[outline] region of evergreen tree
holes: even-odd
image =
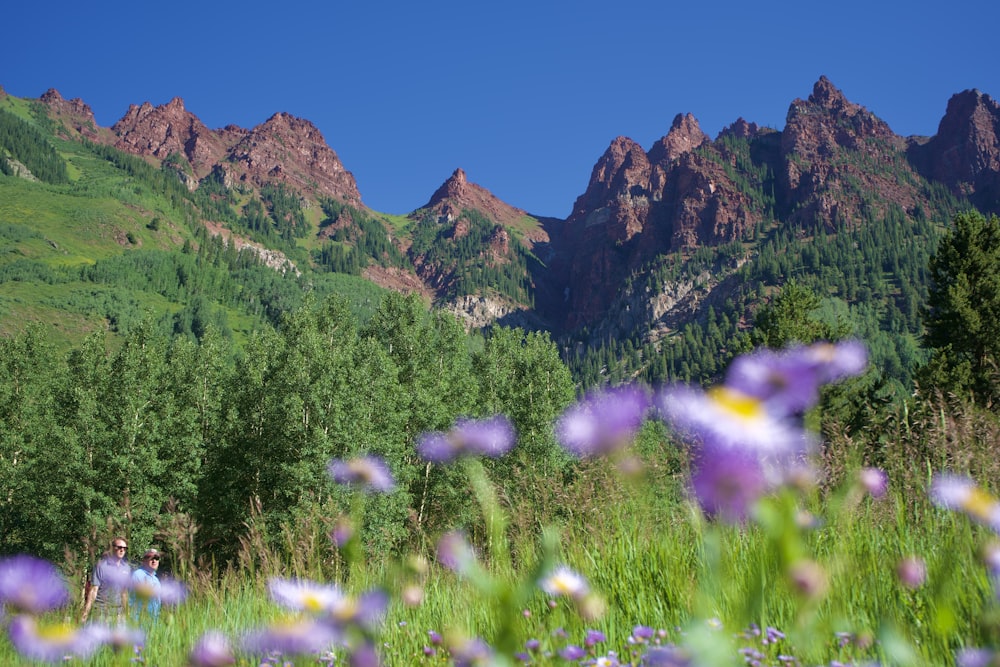
[[[994,405],[1000,397],[1000,239],[1000,221],[995,214],[988,219],[978,212],[971,211],[955,216],[952,227],[941,241],[929,264],[930,282],[927,306],[923,318],[926,329],[924,343],[933,350],[933,358],[921,371],[919,378],[923,384],[969,397],[984,405]]]

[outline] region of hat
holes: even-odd
[[[154,548],[149,548],[143,555],[143,560],[147,559],[153,556],[160,556],[160,552]]]

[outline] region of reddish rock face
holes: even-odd
[[[465,172],[460,168],[455,170],[449,178],[431,197],[428,203],[417,211],[431,211],[443,222],[452,222],[458,219],[463,209],[470,209],[480,211],[496,223],[507,226],[515,226],[522,218],[529,216],[527,212],[503,202],[482,186],[469,182]]]
[[[361,197],[352,174],[346,170],[333,150],[328,146],[319,130],[311,122],[283,113],[276,114],[262,124],[250,130],[231,125],[219,130],[210,130],[193,114],[186,110],[181,98],[175,98],[167,104],[155,107],[147,102],[142,105],[132,105],[124,116],[111,128],[116,136],[115,146],[123,151],[164,159],[172,155],[183,155],[190,163],[197,177],[202,178],[215,169],[221,169],[228,182],[245,181],[259,187],[267,183],[283,183],[304,194],[334,197],[355,206],[361,206]]]
[[[221,138],[206,126],[193,114],[187,111],[181,98],[175,97],[168,104],[155,107],[148,102],[138,105],[131,105],[125,115],[111,128],[117,138],[115,147],[130,153],[164,159],[175,154],[185,156],[194,170],[196,177],[201,178],[208,174],[214,166],[225,158],[227,146]]]
[[[810,224],[815,220],[832,227],[839,221],[854,225],[867,215],[885,213],[891,203],[909,211],[919,202],[920,195],[915,172],[904,160],[905,141],[894,134],[886,123],[861,106],[851,102],[825,77],[821,76],[808,100],[795,99],[790,106],[781,140],[781,163],[778,169],[778,196],[788,221],[797,224]],[[879,193],[874,201],[863,198],[864,193]]]
[[[937,134],[924,144],[914,143],[909,152],[926,178],[945,183],[955,195],[968,195],[979,208],[990,211],[1000,210],[1000,105],[989,96],[975,90],[967,90],[952,96],[948,103],[946,112],[939,125]]]
[[[66,127],[86,138],[93,141],[100,141],[102,137],[101,129],[97,124],[92,109],[79,98],[67,100],[54,88],[50,88],[38,100],[49,107],[49,114],[59,121]]]

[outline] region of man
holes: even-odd
[[[138,620],[144,611],[149,621],[153,621],[158,617],[161,601],[161,583],[157,577],[157,573],[161,558],[160,553],[154,548],[150,548],[143,555],[140,567],[132,572],[131,579],[130,607],[134,619]]]
[[[95,602],[101,615],[109,620],[120,621],[124,603],[125,593],[129,584],[131,569],[125,557],[127,552],[127,541],[121,537],[115,537],[111,543],[111,548],[96,564],[91,575],[90,586],[85,602],[81,620],[86,621]]]

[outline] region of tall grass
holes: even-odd
[[[637,664],[648,642],[680,643],[698,650],[704,664],[743,664],[748,655],[762,665],[811,664],[953,665],[956,650],[1000,642],[1000,611],[993,583],[982,561],[982,549],[997,539],[990,530],[930,504],[925,490],[933,466],[990,471],[993,450],[981,440],[995,434],[996,423],[978,413],[928,411],[914,417],[888,441],[863,444],[838,436],[828,442],[827,473],[840,482],[799,495],[790,493],[768,498],[745,526],[710,523],[686,496],[684,475],[650,474],[657,484],[639,484],[599,464],[581,465],[579,475],[560,493],[573,508],[559,532],[558,551],[549,554],[541,533],[506,547],[520,555],[516,563],[490,556],[489,544],[481,544],[486,572],[496,584],[471,581],[439,565],[428,550],[398,558],[370,553],[364,569],[350,569],[324,541],[330,522],[316,516],[288,529],[284,543],[276,548],[257,538],[251,523],[238,569],[219,571],[187,554],[183,568],[191,594],[182,606],[164,610],[138,656],[103,649],[90,665],[123,665],[136,658],[149,665],[183,665],[196,639],[207,630],[220,630],[237,640],[242,633],[288,615],[269,600],[266,581],[273,576],[322,578],[337,581],[355,593],[382,586],[393,595],[377,638],[383,665],[448,664],[446,644],[458,637],[496,638],[502,632],[518,647],[536,639],[539,647],[529,655],[532,664],[570,664],[557,653],[568,644],[582,645],[588,630],[600,630],[607,639],[588,650],[591,659],[615,652],[623,664]],[[551,600],[538,589],[521,599],[514,593],[516,581],[533,578],[546,558],[564,563],[583,575],[606,602],[605,613],[587,618],[566,598]],[[855,481],[857,469],[842,462],[867,463],[874,452],[895,475],[884,498],[866,496]],[[786,575],[791,554],[816,562],[823,577],[807,587]],[[927,582],[909,585],[896,574],[899,563],[911,555],[925,560]],[[6,641],[0,641],[0,664],[27,665]],[[52,618],[73,621],[79,616],[79,603]],[[474,483],[486,508],[493,502],[487,487]],[[939,458],[907,459],[919,447]],[[237,665],[259,665],[260,657],[240,656]],[[440,633],[446,641],[436,646],[430,633]],[[637,625],[652,629],[651,637],[637,631]],[[316,664],[317,660],[300,658],[296,664]],[[494,525],[482,531],[496,538]]]

